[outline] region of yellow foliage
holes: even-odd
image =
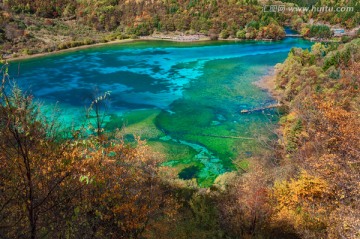
[[[275,201],[275,210],[276,212],[272,220],[275,223],[287,221],[292,223],[295,229],[310,229],[321,230],[325,228],[326,224],[326,217],[327,211],[325,206],[319,203],[322,199],[330,196],[330,191],[327,182],[320,178],[311,175],[303,169],[298,178],[285,181],[276,182],[273,188],[272,196]]]

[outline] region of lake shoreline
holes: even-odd
[[[66,49],[58,50],[50,52],[47,52],[30,55],[23,55],[16,57],[11,57],[3,59],[9,62],[13,61],[30,59],[39,57],[46,56],[54,54],[62,53],[74,51],[81,49],[86,49],[99,46],[109,45],[118,44],[122,44],[132,42],[138,40],[136,39],[125,39],[121,40],[118,40],[106,42],[91,44],[74,47]]]
[[[22,55],[15,57],[11,56],[7,58],[3,59],[9,62],[20,60],[24,60],[29,59],[55,54],[74,51],[81,49],[87,49],[100,46],[111,45],[128,43],[138,41],[161,41],[180,42],[184,43],[185,42],[191,43],[192,42],[201,42],[212,41],[211,39],[206,37],[197,39],[185,40],[179,39],[175,39],[171,37],[167,38],[160,38],[152,36],[148,36],[144,37],[141,37],[137,39],[127,39],[117,40],[106,42],[104,42],[73,47],[67,49],[57,50],[50,52],[39,53],[31,55]]]
[[[259,80],[252,83],[259,88],[264,90],[268,92],[271,97],[278,101],[282,100],[281,99],[281,94],[276,88],[276,74],[275,69],[271,69],[268,73]]]
[[[232,41],[236,42],[247,41],[268,41],[266,42],[280,41],[273,39],[242,39],[232,38],[213,40],[209,37],[201,34],[197,34],[193,35],[157,35],[145,36],[135,39],[126,39],[110,41],[84,45],[73,47],[66,49],[57,50],[49,52],[46,52],[29,55],[9,56],[3,59],[9,62],[20,60],[24,60],[29,59],[40,57],[61,53],[75,51],[81,49],[87,49],[100,46],[120,44],[128,43],[138,41],[164,41],[184,43],[193,43],[215,41],[213,42],[220,41]],[[282,40],[284,39],[279,39]]]

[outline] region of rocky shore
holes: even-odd
[[[186,42],[201,41],[210,40],[210,37],[207,36],[203,34],[192,34],[188,35],[181,33],[177,34],[155,34],[148,36],[140,36],[139,39],[144,40],[165,40],[181,42]]]

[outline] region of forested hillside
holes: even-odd
[[[332,25],[338,24],[344,27],[348,28],[352,28],[357,27],[360,23],[360,5],[359,1],[355,0],[347,0],[331,1],[327,0],[305,1],[299,1],[295,1],[291,1],[301,6],[306,6],[310,8],[320,9],[316,11],[308,11],[308,17],[318,21],[326,22]],[[321,10],[321,7],[326,8],[324,7],[332,8],[332,11]],[[354,9],[350,9],[341,11],[340,7],[349,7]],[[339,8],[339,11],[336,9]]]
[[[299,11],[297,15],[293,15],[290,22],[290,25],[304,36],[307,37],[330,38],[333,34],[330,28],[332,26],[339,28],[351,29],[358,28],[351,34],[355,35],[359,35],[358,31],[360,23],[360,2],[355,0],[345,1],[330,1],[326,0],[304,1],[288,0],[287,2],[293,2],[302,8],[308,8],[308,11]]]
[[[130,141],[122,129],[104,130],[100,121],[99,108],[106,94],[94,99],[87,110],[88,120],[79,128],[64,128],[58,119],[60,111],[53,109],[52,114],[45,115],[42,106],[31,94],[20,89],[8,71],[8,62],[1,59],[0,112],[0,238],[147,238],[152,239],[185,238],[203,239],[214,238],[275,238],[304,238],[359,239],[360,217],[360,43],[359,32],[344,40],[314,43],[311,49],[292,48],[284,62],[275,66],[274,79],[278,101],[279,127],[269,127],[271,137],[259,137],[257,144],[263,147],[257,154],[247,154],[246,167],[234,165],[237,170],[221,174],[210,187],[203,188],[197,185],[196,179],[181,180],[174,168],[161,165],[167,159],[158,152],[154,152],[146,142],[135,135]],[[267,39],[277,40],[285,36],[283,25],[288,24],[305,36],[325,39],[333,37],[329,24],[336,24],[347,29],[359,27],[359,2],[355,0],[344,1],[314,0],[303,1],[287,0],[289,6],[295,3],[304,6],[353,6],[355,10],[347,13],[275,13],[262,11],[263,5],[274,3],[254,0],[53,0],[5,0],[0,3],[0,51],[5,56],[28,55],[55,51],[78,46],[127,38],[135,38],[156,32],[190,34],[202,33],[212,38]],[[322,24],[310,24],[311,19]]]
[[[253,159],[249,172],[233,179],[227,189],[222,195],[218,207],[222,224],[231,238],[245,237],[260,238],[357,238],[359,234],[360,216],[360,188],[359,163],[360,157],[359,144],[360,116],[359,111],[360,99],[359,95],[360,79],[359,69],[360,63],[360,40],[356,39],[349,43],[341,45],[316,43],[311,50],[293,49],[284,63],[277,66],[276,75],[277,88],[281,96],[284,113],[280,120],[280,129],[275,132],[278,136],[278,140],[266,144],[270,151],[264,155]]]
[[[360,78],[359,70],[360,64],[360,40],[356,39],[344,45],[323,45],[318,43],[313,46],[311,52],[298,49],[293,49],[284,63],[278,66],[277,83],[283,95],[282,101],[289,108],[288,112],[280,121],[282,128],[280,166],[287,169],[282,174],[283,179],[275,183],[273,191],[276,202],[275,209],[275,219],[284,222],[291,222],[289,228],[293,228],[305,238],[354,238],[358,235],[360,206],[359,167],[360,153],[359,149],[360,141],[359,135],[360,125],[359,110],[360,100],[359,96]]]
[[[284,37],[284,32],[281,26],[292,14],[275,13],[262,11],[263,6],[256,1],[229,1],[225,0],[217,1],[197,0],[175,1],[116,1],[112,0],[96,1],[80,0],[82,1],[64,0],[55,2],[39,0],[32,1],[20,0],[8,0],[1,4],[0,25],[0,41],[3,45],[2,49],[3,53],[31,54],[51,51],[99,42],[105,42],[111,40],[148,35],[155,31],[164,32],[170,32],[177,31],[189,34],[202,33],[214,39],[219,38],[237,37],[243,39],[280,39]]]
[[[329,38],[333,33],[328,29],[326,34],[318,34],[311,30],[310,20],[321,23],[338,24],[349,29],[359,26],[360,21],[359,4],[357,0],[347,1],[338,1],[334,3],[330,1],[295,1],[275,2],[251,0],[238,0],[234,1],[222,0],[218,1],[212,0],[151,1],[145,0],[138,1],[108,0],[97,1],[83,0],[78,1],[72,0],[51,1],[35,0],[7,0],[0,4],[0,42],[3,54],[12,54],[23,55],[54,51],[84,45],[120,39],[149,35],[155,32],[172,32],[176,31],[189,34],[202,33],[213,39],[221,38],[258,39],[280,39],[284,37],[284,32],[281,26],[289,24],[303,35],[309,37]],[[295,11],[274,12],[268,11],[263,11],[265,5],[284,5],[289,6],[297,6],[320,7],[324,6],[333,7],[353,7],[352,11],[339,12]]]
[[[149,34],[156,29],[162,31],[173,31],[177,30],[182,31],[192,30],[198,32],[202,31],[207,33],[210,29],[219,34],[223,30],[227,30],[231,34],[235,35],[237,31],[243,28],[252,21],[260,21],[261,26],[266,26],[275,20],[284,20],[272,13],[266,14],[261,11],[262,5],[255,1],[229,1],[201,0],[165,1],[149,1],[145,0],[139,1],[121,1],[115,0],[93,1],[83,0],[79,1],[67,0],[53,2],[40,0],[31,1],[17,0],[11,0],[4,4],[4,8],[16,13],[29,13],[37,16],[49,18],[74,18],[83,23],[99,30],[120,30],[130,34],[143,35]]]

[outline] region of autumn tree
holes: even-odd
[[[1,150],[0,159],[1,191],[0,202],[1,208],[0,215],[1,233],[7,237],[22,237],[37,238],[44,235],[43,229],[45,226],[52,231],[55,224],[61,228],[59,218],[67,219],[71,212],[71,208],[68,204],[78,191],[78,186],[72,184],[77,167],[74,158],[65,157],[64,153],[69,149],[66,143],[59,146],[56,132],[57,126],[54,121],[43,118],[40,112],[39,105],[32,102],[32,97],[18,89],[9,79],[8,71],[4,68],[0,102],[0,128],[0,146]]]
[[[40,238],[44,237],[59,238],[67,237],[72,238],[138,238],[147,231],[157,218],[170,218],[176,213],[177,203],[173,196],[173,192],[159,174],[160,156],[151,152],[146,144],[138,139],[131,144],[125,143],[119,132],[113,134],[112,140],[105,136],[100,141],[98,135],[88,134],[89,128],[79,129],[77,134],[59,134],[60,126],[48,115],[43,115],[39,104],[33,102],[32,96],[23,92],[10,81],[6,66],[3,70],[3,79],[0,94],[0,179],[0,236],[6,238]],[[77,135],[73,138],[68,138],[67,135]]]
[[[314,44],[311,52],[294,48],[285,62],[277,67],[277,83],[279,88],[283,93],[282,101],[288,108],[288,112],[281,120],[282,140],[282,166],[291,165],[292,170],[287,177],[278,180],[273,189],[273,195],[275,202],[276,216],[272,218],[275,224],[286,221],[288,229],[306,238],[315,238],[324,237],[333,238],[346,237],[350,238],[355,237],[358,224],[358,214],[353,212],[360,208],[359,199],[359,165],[360,153],[357,146],[360,142],[358,135],[360,129],[359,110],[359,83],[360,76],[358,71],[360,58],[359,53],[360,41],[357,39],[343,45],[331,44],[324,45]]]
[[[255,158],[248,172],[236,177],[234,181],[230,184],[225,192],[220,198],[218,204],[220,211],[220,221],[225,230],[226,234],[232,238],[252,238],[261,236],[270,232],[269,227],[270,217],[272,213],[269,194],[269,184],[271,176],[267,170],[264,164],[259,162]]]
[[[110,238],[139,238],[152,222],[152,221],[158,217],[172,216],[176,211],[176,202],[172,197],[171,191],[168,191],[166,184],[162,183],[160,178],[157,173],[159,169],[158,164],[159,156],[149,154],[149,148],[138,139],[136,147],[130,146],[121,141],[109,141],[107,147],[102,147],[96,138],[86,140],[86,145],[79,141],[80,146],[78,153],[82,154],[88,158],[86,166],[83,170],[80,180],[87,185],[81,192],[81,203],[76,209],[76,222],[74,230],[79,229],[76,225],[79,225],[87,230],[79,230],[77,235],[81,237]]]
[[[315,238],[321,236],[324,230],[326,230],[328,221],[329,211],[326,210],[326,206],[321,204],[324,202],[328,202],[331,196],[331,193],[325,180],[309,175],[306,171],[302,171],[298,177],[289,181],[276,182],[273,191],[273,196],[276,201],[275,210],[272,221],[275,224],[284,231],[291,231],[293,227],[296,232],[300,232],[305,238]]]

